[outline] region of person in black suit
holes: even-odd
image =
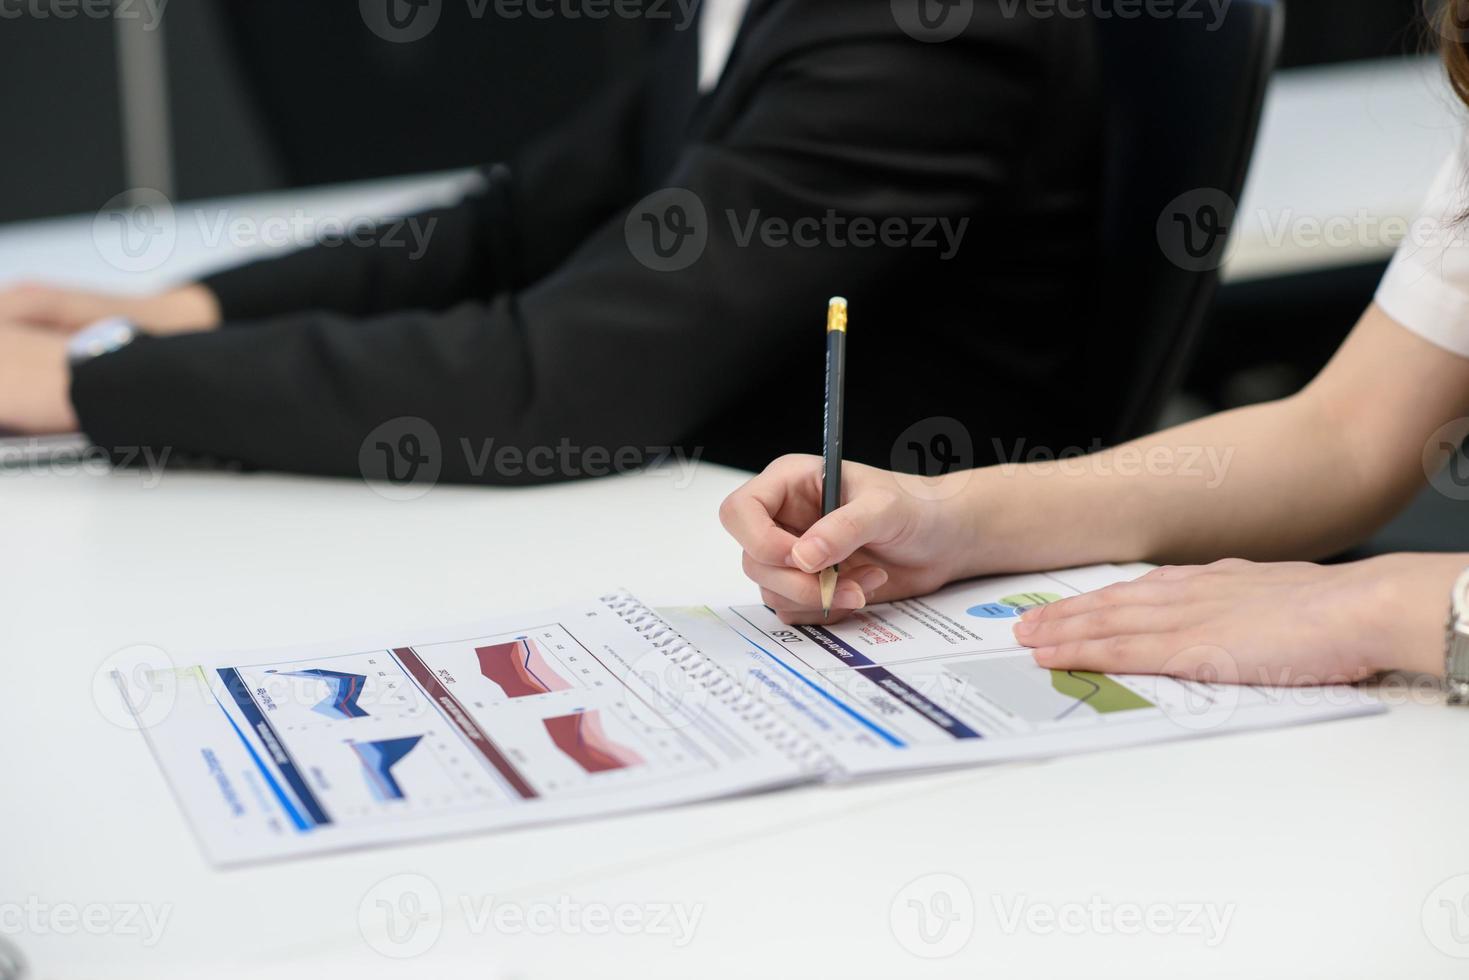
[[[154,447],[257,467],[329,475],[364,473],[371,435],[423,424],[441,448],[441,480],[517,484],[589,474],[591,459],[633,461],[650,448],[671,445],[750,470],[819,441],[824,311],[831,294],[847,295],[853,309],[847,458],[885,466],[922,467],[930,449],[960,453],[946,433],[954,418],[984,427],[964,465],[988,462],[1007,445],[1089,445],[1079,349],[1092,299],[1100,123],[1089,21],[1028,13],[1024,6],[895,0],[751,0],[722,71],[710,72],[712,30],[703,25],[703,92],[698,34],[680,33],[645,72],[512,160],[482,169],[480,187],[457,205],[417,216],[417,228],[432,229],[423,250],[361,245],[321,246],[221,273],[195,285],[139,300],[30,287],[0,293],[0,425],[34,432],[78,427],[103,449]],[[65,367],[64,334],[112,313],[130,317],[146,334],[117,350]],[[509,447],[522,464],[498,466],[496,453]],[[733,1],[705,0],[705,21]]]

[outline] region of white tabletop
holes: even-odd
[[[1415,217],[1432,179],[1462,133],[1467,113],[1449,90],[1435,58],[1400,58],[1278,71],[1269,88],[1257,144],[1223,272],[1227,280],[1243,280],[1386,260],[1402,236],[1402,223]]]
[[[207,866],[140,735],[116,727],[93,698],[97,670],[114,651],[146,643],[181,661],[209,651],[281,645],[549,606],[621,583],[654,604],[749,598],[734,547],[717,525],[716,506],[741,475],[703,464],[687,480],[669,471],[529,491],[437,487],[418,501],[389,501],[361,482],[225,474],[33,473],[0,470],[5,683],[0,929],[44,978],[353,977],[727,976],[980,977],[1462,976],[1468,947],[1469,901],[1469,782],[1462,779],[1466,716],[1419,697],[1374,718],[841,788],[812,788],[576,825],[377,850],[222,873]],[[174,256],[144,276],[121,275],[99,260],[88,219],[0,232],[0,270],[134,288],[232,260],[230,249],[205,247],[182,220]],[[361,189],[229,205],[247,221],[310,200],[313,208],[365,207]],[[441,906],[413,930],[387,931],[380,900],[406,912]],[[639,928],[592,935],[581,916],[639,917]],[[535,932],[482,913],[488,900],[533,918]],[[166,923],[151,945],[146,913]],[[380,208],[407,206],[376,191]],[[387,955],[429,947],[406,962]]]

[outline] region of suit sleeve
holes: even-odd
[[[150,340],[77,367],[71,392],[85,432],[104,449],[151,447],[232,460],[254,467],[334,475],[359,475],[382,426],[417,425],[437,448],[441,480],[484,483],[537,482],[578,473],[500,465],[500,449],[522,462],[560,448],[583,454],[678,443],[755,387],[773,360],[789,357],[800,337],[817,336],[827,296],[842,292],[859,299],[863,284],[906,275],[919,258],[915,250],[885,243],[879,230],[887,217],[961,218],[1004,196],[995,160],[1006,158],[1034,82],[1018,52],[992,57],[961,44],[927,46],[893,38],[890,28],[796,50],[758,88],[717,142],[688,145],[656,195],[608,216],[551,272],[526,287],[452,306],[368,317],[316,312],[272,318],[249,329]],[[939,112],[955,91],[985,93],[964,106],[955,125],[934,125],[914,104]]]

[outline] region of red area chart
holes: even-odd
[[[643,764],[644,758],[635,751],[612,740],[606,733],[598,709],[544,719],[543,723],[555,746],[588,773],[595,773],[623,769]]]

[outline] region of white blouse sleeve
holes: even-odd
[[[1469,358],[1469,173],[1461,150],[1449,156],[1435,179],[1425,203],[1398,248],[1376,293],[1376,303],[1394,320],[1438,346]]]

